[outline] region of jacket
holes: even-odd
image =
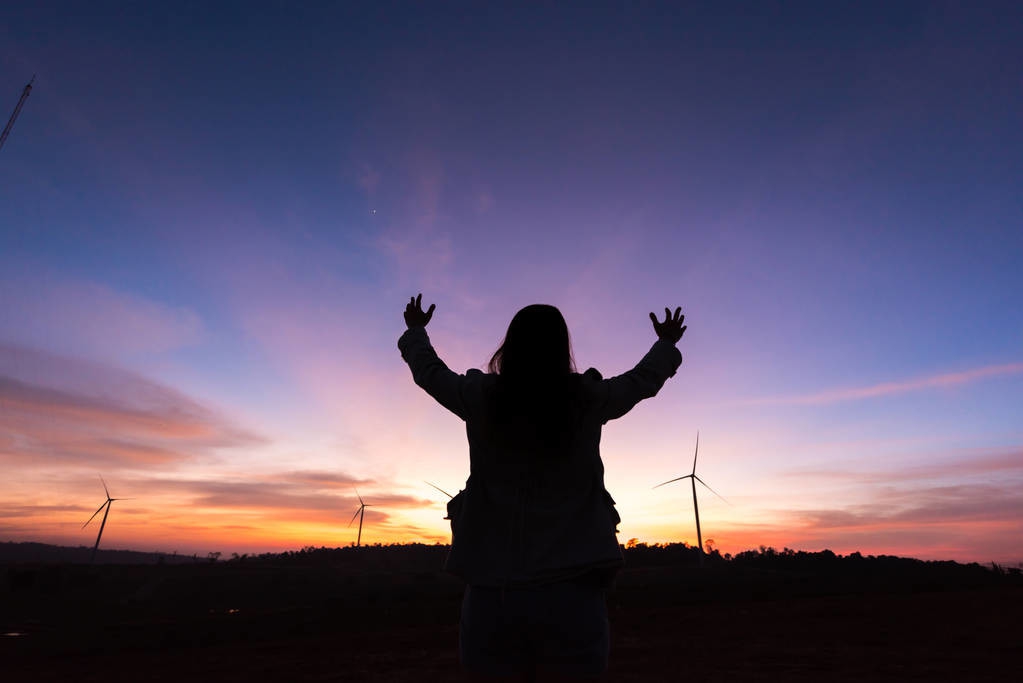
[[[681,364],[681,354],[671,342],[658,340],[635,367],[624,374],[604,380],[595,368],[578,376],[581,417],[570,452],[559,458],[536,459],[499,457],[487,423],[498,377],[473,368],[462,375],[454,372],[438,357],[423,326],[406,330],[397,343],[415,382],[439,403],[466,422],[471,471],[464,489],[448,503],[448,514],[452,529],[452,546],[445,569],[474,585],[503,586],[540,583],[571,578],[595,569],[616,569],[624,562],[616,536],[619,517],[604,484],[604,470],[599,450],[602,425],[623,415],[641,400],[655,395]]]

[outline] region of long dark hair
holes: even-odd
[[[518,311],[509,325],[504,341],[490,359],[488,370],[498,376],[493,418],[499,451],[531,459],[543,459],[567,454],[573,441],[579,412],[576,399],[578,385],[568,328],[564,318],[556,307],[543,304],[532,304]]]
[[[563,316],[558,308],[544,304],[534,304],[525,307],[516,313],[509,325],[504,341],[491,357],[488,367],[490,372],[506,378],[530,380],[551,379],[573,373],[575,369],[568,328]]]

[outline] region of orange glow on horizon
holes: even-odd
[[[346,519],[324,513],[313,516],[297,515],[288,510],[213,509],[202,515],[202,523],[178,510],[166,515],[134,512],[115,502],[101,542],[101,548],[205,555],[212,551],[232,554],[293,551],[306,547],[344,547],[355,543],[359,520],[348,527]],[[933,560],[1020,562],[1011,549],[999,546],[998,540],[1020,530],[1020,522],[1003,520],[967,522],[942,521],[928,524],[907,524],[891,521],[849,526],[840,529],[806,526],[795,528],[767,525],[751,528],[733,524],[712,523],[704,527],[703,539],[723,554],[734,554],[763,546],[808,551],[830,550],[838,554],[891,555]],[[362,537],[363,544],[448,543],[451,538],[447,521],[440,520],[431,527],[412,527],[389,520],[371,521],[367,515]],[[95,523],[84,529],[70,523],[66,512],[37,516],[31,520],[31,529],[46,528],[53,532],[41,534],[31,530],[10,534],[7,540],[48,542],[61,545],[92,546],[98,527]],[[642,543],[677,543],[696,544],[695,535],[664,533],[665,524],[642,527],[652,533],[629,534],[627,526],[618,539],[623,545],[633,538]],[[935,539],[913,544],[912,538]]]

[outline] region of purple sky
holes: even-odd
[[[7,3],[0,11],[0,112],[6,117],[32,74],[36,85],[0,155],[0,461],[0,539],[92,543],[92,531],[78,529],[103,498],[98,473],[126,500],[112,514],[104,545],[199,552],[347,544],[356,485],[373,508],[363,540],[446,540],[441,500],[422,480],[457,491],[468,472],[463,426],[413,385],[395,347],[406,297],[419,292],[439,307],[429,330],[441,355],[459,371],[486,363],[515,311],[534,301],[558,305],[570,323],[578,365],[614,374],[632,367],[654,339],[646,312],[680,304],[688,315],[683,368],[658,396],[606,428],[603,444],[608,484],[623,517],[622,539],[696,541],[687,490],[649,487],[688,470],[697,429],[701,430],[701,476],[730,501],[701,497],[704,536],[730,551],[765,545],[999,562],[1023,562],[1023,51],[1023,7],[1008,3],[679,3],[529,9],[461,4],[176,3],[160,6],[102,3]]]

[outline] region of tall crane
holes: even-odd
[[[1,150],[12,128],[15,121],[32,89],[32,85],[34,82],[35,74],[25,87],[17,104],[8,122],[0,135],[0,148]]]

